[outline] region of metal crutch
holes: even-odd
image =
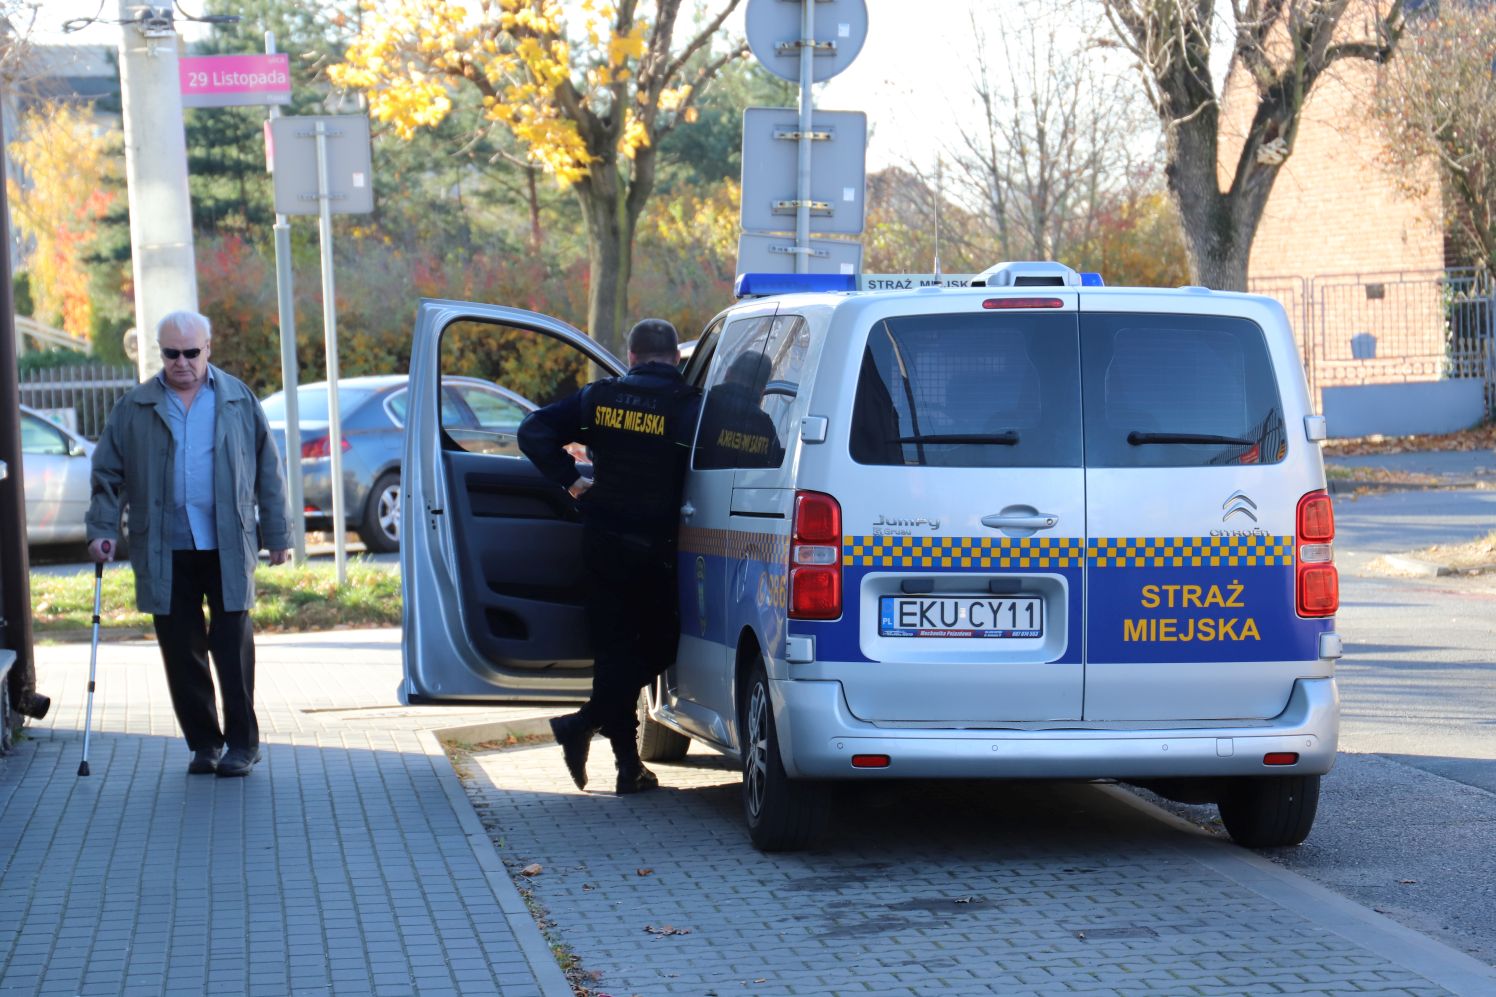
[[[95,689],[96,667],[100,624],[102,585],[104,562],[96,562],[96,576],[95,595],[92,620],[92,641],[87,702],[85,718],[85,734],[83,746],[83,754],[77,773],[80,777],[90,775],[88,755],[91,727],[91,711]],[[107,555],[111,548],[110,542],[106,540],[101,543],[102,551]]]

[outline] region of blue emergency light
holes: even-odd
[[[734,295],[738,298],[798,293],[856,291],[858,278],[853,274],[793,274],[771,273],[744,273],[737,276]]]
[[[1100,287],[1105,285],[1101,274],[1096,272],[1080,272],[1081,286],[1088,287]]]

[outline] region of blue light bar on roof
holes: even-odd
[[[1094,272],[1083,272],[1080,274],[1081,280],[1081,286],[1092,287],[1100,287],[1105,285],[1101,274]]]
[[[770,273],[745,273],[738,275],[734,294],[738,298],[812,292],[838,292],[853,291],[857,289],[857,277],[852,274],[792,274]]]

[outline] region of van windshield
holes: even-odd
[[[850,444],[852,458],[862,464],[955,467],[1077,467],[1082,459],[1077,323],[1074,313],[985,313],[975,314],[922,315],[884,319],[872,327],[864,353],[854,406]]]

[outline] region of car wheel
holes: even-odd
[[[129,558],[129,510],[127,506],[121,510],[116,542],[114,546],[113,555],[116,561],[123,561]]]
[[[742,796],[745,817],[752,842],[757,849],[768,852],[796,850],[810,845],[826,827],[830,816],[830,793],[813,781],[789,779],[783,767],[765,667],[761,658],[755,664],[748,681],[741,720],[743,777]]]
[[[399,549],[401,485],[399,473],[392,470],[380,476],[371,490],[362,522],[357,530],[365,546],[370,552],[381,553],[393,552]]]
[[[650,709],[659,702],[659,680],[641,690],[638,702],[638,748],[642,761],[675,762],[685,757],[690,745],[690,738],[669,728],[650,717]]]
[[[1246,847],[1261,848],[1298,845],[1307,838],[1316,815],[1321,781],[1318,775],[1303,776],[1247,777],[1226,780],[1218,807],[1224,825],[1233,839]]]

